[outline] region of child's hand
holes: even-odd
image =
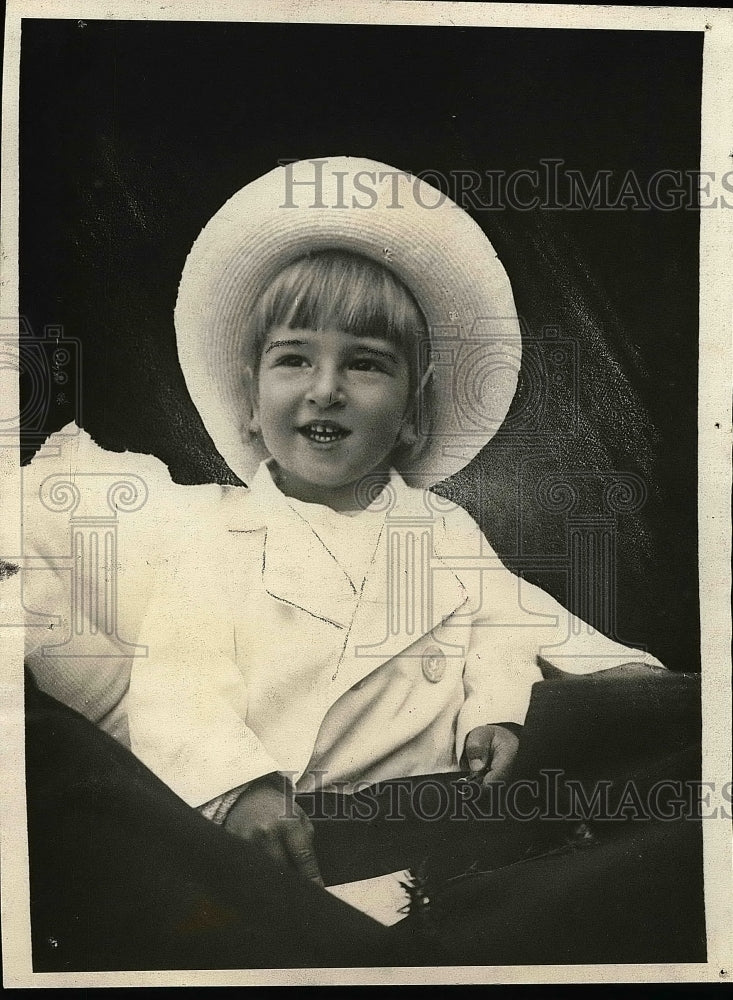
[[[518,737],[508,729],[499,724],[478,726],[470,731],[466,739],[464,754],[474,779],[480,779],[485,786],[494,781],[505,780],[516,755],[519,743]]]
[[[282,870],[295,869],[307,878],[323,885],[314,849],[314,832],[311,822],[303,810],[294,802],[292,789],[277,788],[269,776],[251,784],[242,794],[230,810],[224,822],[224,827],[243,840],[262,849],[277,862]]]

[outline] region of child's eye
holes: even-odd
[[[371,357],[366,357],[364,358],[357,358],[351,362],[351,367],[358,371],[371,372],[385,372],[386,368],[384,364],[377,360]]]
[[[286,354],[275,359],[275,366],[292,367],[303,367],[307,365],[308,361],[304,356],[295,354]]]

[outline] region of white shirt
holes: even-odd
[[[379,497],[366,509],[359,511],[339,512],[325,505],[311,503],[288,497],[286,502],[302,519],[307,527],[313,532],[345,572],[353,587],[356,594],[360,593],[368,570],[371,564],[380,534],[384,527],[385,513]]]

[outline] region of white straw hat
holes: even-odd
[[[408,484],[428,487],[467,465],[494,434],[504,418],[516,388],[521,352],[520,330],[509,279],[481,228],[440,191],[406,172],[362,157],[327,157],[282,165],[240,189],[208,222],[194,244],[183,269],[175,312],[178,354],[190,395],[219,453],[238,477],[248,483],[264,454],[249,434],[251,403],[244,371],[246,316],[275,275],[289,263],[311,251],[338,248],[361,254],[389,267],[412,292],[427,320],[432,342],[420,353],[423,373],[433,365],[435,407],[429,432],[419,419],[417,458],[401,471]]]

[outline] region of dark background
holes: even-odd
[[[203,225],[231,194],[282,159],[344,154],[362,155],[413,171],[538,169],[542,158],[558,157],[591,180],[597,170],[613,170],[612,191],[628,169],[644,183],[655,171],[699,169],[702,34],[687,33],[316,25],[220,24],[33,20],[23,22],[21,72],[21,310],[36,341],[50,323],[81,342],[81,410],[74,399],[74,385],[40,409],[26,405],[33,390],[21,379],[26,461],[45,434],[76,418],[103,448],[156,454],[180,483],[235,481],[215,451],[188,397],[177,360],[172,316],[178,281],[186,254]],[[525,371],[508,425],[450,485],[508,563],[596,622],[601,618],[567,591],[567,513],[549,510],[535,488],[548,473],[575,484],[580,494],[572,515],[616,517],[616,637],[649,648],[673,669],[699,670],[696,509],[698,212],[687,207],[675,211],[517,210],[473,211],[507,268],[529,339],[541,345],[544,328],[556,327],[578,359],[555,383],[547,371],[541,425],[523,426],[529,382]],[[629,513],[609,512],[602,493],[611,472],[635,474],[644,484],[647,500]]]

